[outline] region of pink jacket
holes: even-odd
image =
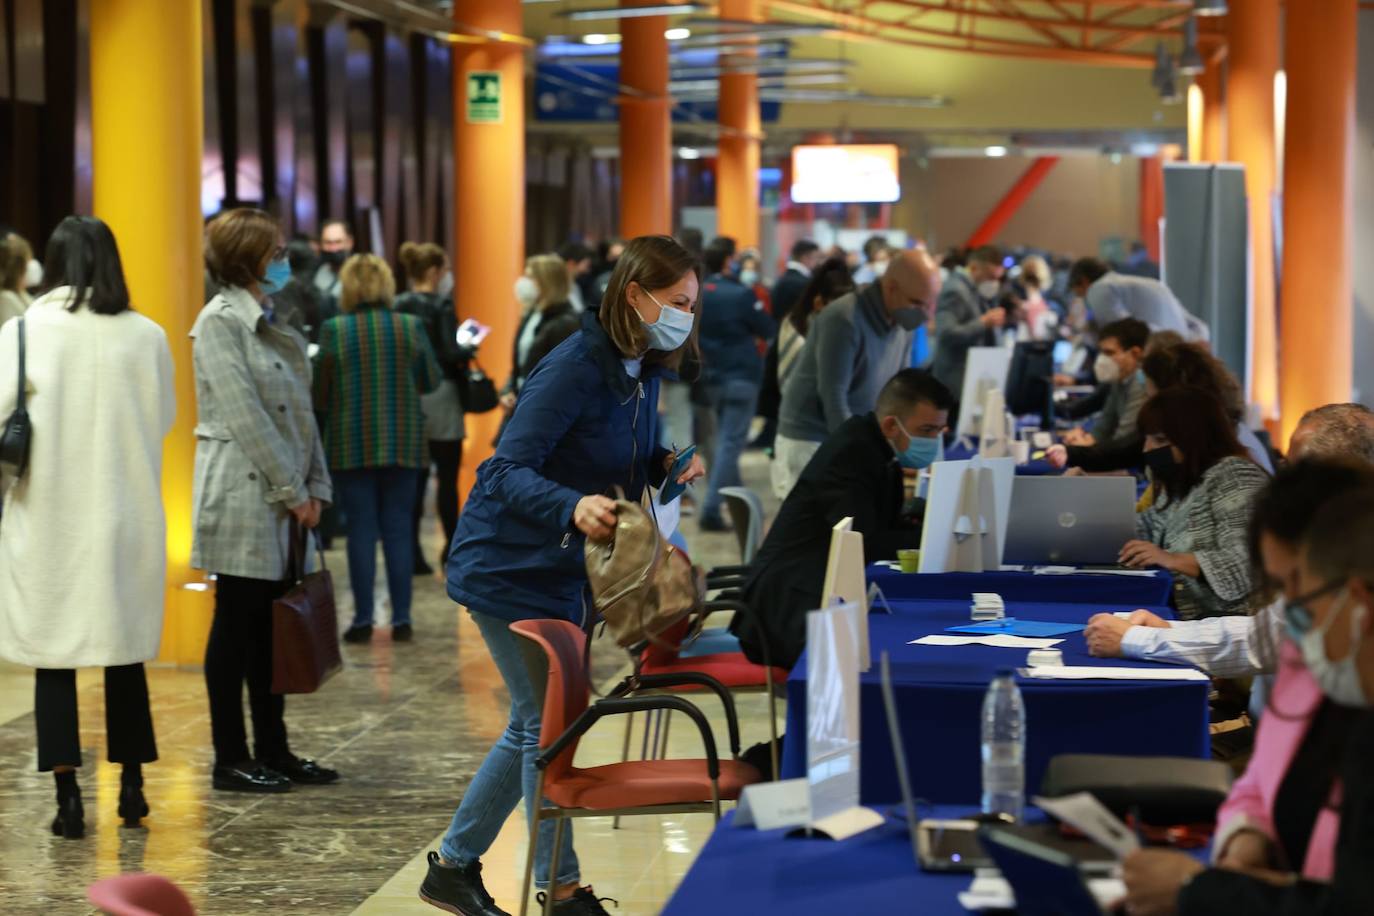
[[[1273,807],[1284,777],[1322,699],[1321,691],[1303,664],[1300,650],[1285,638],[1280,653],[1279,670],[1268,705],[1257,730],[1254,752],[1243,776],[1235,782],[1229,796],[1218,812],[1218,830],[1213,845],[1214,850],[1222,850],[1232,835],[1242,829],[1258,830],[1277,844],[1277,837],[1272,818]],[[1331,880],[1339,822],[1338,803],[1319,812],[1301,871],[1305,878],[1324,881]],[[1339,786],[1334,786],[1333,798],[1339,801]]]

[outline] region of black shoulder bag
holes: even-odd
[[[32,432],[32,427],[26,408],[26,342],[25,319],[20,316],[18,328],[18,389],[15,409],[0,432],[0,470],[5,476],[17,478],[23,475],[28,462]]]

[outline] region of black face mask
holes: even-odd
[[[1178,470],[1178,464],[1174,457],[1171,446],[1163,446],[1143,452],[1144,465],[1153,472],[1154,477],[1157,481],[1166,482],[1174,478]]]
[[[342,266],[349,256],[349,252],[340,250],[341,251],[329,251],[321,253],[321,260],[336,270]]]

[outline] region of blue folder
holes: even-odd
[[[1085,625],[1042,621],[1022,620],[1012,617],[947,628],[947,632],[985,635],[990,634],[1003,634],[1030,637],[1051,637],[1081,632]]]

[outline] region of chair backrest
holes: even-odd
[[[740,547],[742,564],[748,565],[752,563],[762,539],[763,507],[760,497],[747,487],[722,487],[719,492],[729,513]]]
[[[578,626],[565,620],[549,619],[532,619],[511,623],[510,630],[522,638],[522,645],[536,692],[543,688],[540,748],[546,748],[552,745],[587,708],[589,695],[589,678],[584,661],[586,635]],[[575,743],[545,770],[547,780],[555,781],[570,768],[577,747]],[[542,668],[544,682],[541,686],[538,677]]]
[[[195,916],[195,910],[186,895],[170,880],[154,874],[132,873],[103,879],[88,887],[88,900],[102,912],[111,916]]]

